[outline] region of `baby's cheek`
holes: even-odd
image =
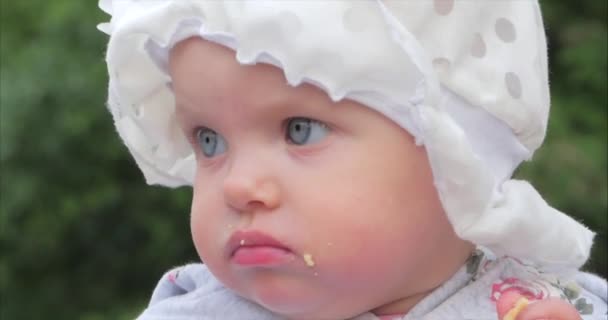
[[[222,205],[220,194],[217,192],[213,192],[211,188],[203,189],[195,186],[193,194],[190,217],[190,223],[192,239],[198,253],[203,260],[209,260],[214,254],[214,247],[218,246],[222,239],[228,239],[234,228],[226,222],[225,209]]]
[[[221,257],[222,252],[220,243],[222,239],[227,239],[231,233],[229,225],[222,225],[221,221],[217,221],[210,215],[206,215],[203,211],[196,209],[193,205],[190,221],[191,234],[193,243],[200,258],[205,264],[212,264]]]
[[[196,250],[201,260],[205,261],[210,260],[211,255],[210,252],[209,242],[207,229],[202,219],[193,213],[191,217],[191,230],[192,240]]]
[[[392,263],[392,259],[391,255],[382,245],[377,242],[378,239],[368,232],[364,233],[359,233],[359,237],[349,238],[338,238],[333,240],[319,250],[317,255],[312,254],[312,259],[314,259],[316,272],[321,276],[330,276],[336,281],[342,283],[336,283],[337,286],[344,287],[357,286],[361,284],[361,281],[376,281],[380,276],[388,264]]]
[[[230,273],[223,248],[220,244],[221,234],[225,232],[224,229],[230,228],[229,226],[217,227],[216,229],[212,228],[209,220],[192,217],[191,223],[193,243],[200,259],[209,269],[214,276],[228,287],[234,288],[235,281]]]

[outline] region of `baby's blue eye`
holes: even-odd
[[[220,154],[226,151],[226,144],[224,139],[218,134],[214,131],[210,129],[206,128],[201,128],[197,130],[196,135],[197,141],[202,151],[205,156],[210,158]]]
[[[329,129],[326,125],[318,121],[306,118],[293,118],[288,120],[286,131],[286,139],[290,142],[297,145],[304,145],[318,142],[327,136]]]

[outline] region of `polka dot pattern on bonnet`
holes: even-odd
[[[522,91],[521,82],[519,78],[516,74],[512,72],[508,72],[505,76],[505,84],[508,91],[511,96],[515,99],[519,99],[521,96]]]
[[[478,58],[482,58],[485,56],[486,52],[486,45],[480,33],[476,33],[473,39],[473,43],[471,47],[471,55]]]
[[[413,1],[385,0],[387,5],[407,30],[412,30],[426,51],[431,55],[429,59],[442,85],[462,96],[473,105],[483,108],[509,125],[518,136],[521,142],[532,152],[541,144],[544,135],[549,104],[546,71],[546,48],[538,4],[534,1],[483,1],[455,0]]]
[[[501,18],[496,21],[495,28],[496,33],[498,37],[499,38],[503,41],[509,43],[514,42],[516,39],[516,34],[515,27],[511,21],[505,18]]]
[[[441,58],[434,58],[432,62],[435,69],[437,73],[442,74],[449,72],[451,63],[448,59],[439,57]]]
[[[454,0],[434,0],[434,8],[436,13],[440,15],[448,15],[453,10],[454,4]]]

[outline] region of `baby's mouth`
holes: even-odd
[[[244,267],[270,267],[283,265],[295,260],[296,255],[285,244],[262,232],[253,230],[251,231],[237,231],[231,236],[228,242],[229,260],[236,265]]]

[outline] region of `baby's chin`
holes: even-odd
[[[291,299],[287,301],[276,302],[272,305],[264,304],[263,302],[255,300],[258,304],[280,316],[281,318],[291,320],[325,320],[348,319],[352,318],[364,312],[366,310],[355,310],[356,306],[341,308],[337,308],[331,299],[324,298],[322,302],[317,297],[316,301],[304,300]]]
[[[242,290],[236,289],[239,294],[247,299],[255,302],[258,304],[284,318],[292,320],[324,320],[347,319],[355,316],[366,310],[357,310],[362,306],[351,305],[348,303],[340,303],[337,299],[344,295],[337,292],[329,292],[332,290],[322,286],[322,280],[317,281],[310,279],[280,279],[276,278],[269,278],[259,282],[259,285],[252,285],[247,288],[246,293]]]

